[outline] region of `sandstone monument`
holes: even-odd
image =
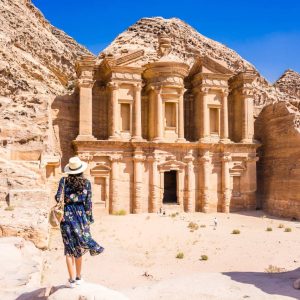
[[[0,70],[0,108],[1,130],[0,134],[1,198],[3,205],[1,225],[1,235],[21,235],[36,242],[41,248],[46,247],[37,236],[47,236],[46,218],[50,195],[56,188],[57,180],[62,174],[61,170],[69,156],[77,153],[90,164],[88,176],[93,180],[95,199],[112,212],[123,209],[130,213],[156,211],[167,202],[183,211],[231,211],[245,209],[263,208],[277,215],[299,218],[298,200],[299,156],[297,149],[299,134],[299,74],[289,70],[273,85],[269,84],[250,63],[241,58],[236,52],[202,35],[179,19],[143,18],[122,33],[96,57],[65,34],[48,23],[40,12],[28,1],[1,1]],[[12,220],[16,214],[24,215],[40,213],[39,222],[25,216],[17,226]],[[289,193],[279,183],[284,178],[290,185],[285,185]],[[36,201],[23,201],[35,197]],[[289,121],[283,124],[284,117]]]
[[[41,265],[41,251],[36,251],[30,241],[38,248],[47,249],[49,242],[48,214],[62,169],[71,155],[77,154],[90,165],[87,174],[93,183],[94,201],[108,213],[117,213],[123,210],[129,213],[156,212],[162,207],[188,212],[228,212],[252,209],[262,209],[274,215],[300,219],[300,130],[300,74],[288,69],[273,85],[264,79],[254,67],[231,49],[202,35],[178,18],[142,18],[118,36],[109,46],[96,57],[64,33],[50,24],[30,0],[1,0],[0,5],[0,236],[19,236],[2,239],[2,248],[12,254],[3,258],[12,260],[6,271],[22,277],[22,283],[38,287]],[[21,265],[26,260],[30,265],[22,274],[16,272],[15,257]],[[17,280],[9,277],[9,288],[5,287],[7,295],[13,290],[18,293]]]
[[[79,97],[79,134],[74,142],[78,155],[89,163],[91,176],[94,183],[94,201],[103,201],[110,212],[114,213],[123,210],[131,213],[148,212],[156,212],[160,209],[171,204],[186,212],[200,211],[205,212],[220,211],[224,212],[256,208],[256,148],[260,145],[254,141],[254,129],[252,83],[256,76],[252,70],[238,73],[235,77],[230,70],[207,56],[193,55],[189,65],[181,58],[172,53],[172,39],[167,34],[158,36],[157,54],[159,58],[150,62],[143,50],[132,51],[116,56],[102,54],[98,61],[90,57],[83,58],[77,65]]]

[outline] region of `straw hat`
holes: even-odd
[[[65,166],[64,171],[65,173],[70,174],[79,174],[85,171],[87,167],[87,163],[82,161],[81,161],[79,157],[72,157],[69,159],[69,163]]]

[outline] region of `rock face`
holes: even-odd
[[[130,300],[120,293],[112,290],[100,285],[96,284],[89,283],[85,283],[73,289],[67,288],[61,288],[56,291],[52,291],[52,293],[48,299],[51,300],[80,300],[84,299],[89,300]]]
[[[285,93],[293,97],[296,97],[300,99],[300,74],[292,70],[288,69],[283,74],[275,83],[274,86],[280,90],[280,91]]]
[[[258,191],[261,198],[261,207],[272,214],[285,217],[300,218],[300,204],[299,200],[300,188],[300,154],[299,150],[300,144],[300,111],[290,103],[280,102],[274,104],[270,104],[263,109],[256,122],[256,136],[262,143],[260,150],[260,156],[258,176]]]
[[[30,242],[26,241],[22,238],[9,237],[9,238],[0,238],[0,252],[1,250],[0,263],[1,267],[0,274],[0,299],[12,300],[17,298],[21,294],[29,290],[35,289],[39,287],[40,283],[42,264],[42,257],[40,251]]]
[[[33,240],[38,247],[45,248],[47,244],[47,208],[49,197],[49,193],[46,187],[45,157],[59,152],[59,144],[55,142],[55,136],[53,132],[51,106],[57,96],[74,92],[72,87],[75,76],[75,60],[82,55],[91,55],[89,51],[78,44],[63,32],[52,26],[32,4],[30,0],[1,0],[0,5],[0,144],[0,236],[15,235],[22,236],[29,240]]]
[[[18,148],[51,152],[54,148],[48,136],[51,131],[49,119],[50,106],[54,96],[65,94],[72,88],[72,82],[75,77],[74,63],[77,58],[84,54],[90,54],[85,48],[79,45],[71,38],[61,31],[52,26],[32,4],[30,0],[3,0],[0,4],[1,13],[0,18],[1,31],[0,36],[0,96],[0,120],[1,126],[0,139],[5,143],[14,143],[13,148]]]

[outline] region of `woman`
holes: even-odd
[[[92,212],[92,199],[91,184],[89,180],[83,177],[83,172],[87,169],[87,164],[83,162],[77,157],[71,157],[64,170],[68,177],[64,178],[61,178],[56,196],[55,197],[56,201],[59,202],[62,192],[64,192],[64,216],[60,225],[61,232],[64,245],[64,253],[66,256],[66,262],[69,275],[68,286],[72,288],[82,283],[81,275],[82,257],[88,250],[92,256],[100,254],[105,249],[97,244],[91,237],[89,225],[94,222]]]

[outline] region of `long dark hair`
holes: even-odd
[[[86,180],[83,176],[83,173],[78,173],[80,174],[69,174],[66,180],[66,184],[67,184],[71,192],[71,193],[75,193],[78,194],[82,193],[84,189],[86,184]]]

